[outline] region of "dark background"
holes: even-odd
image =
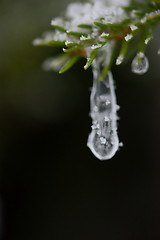
[[[130,68],[130,63],[113,69],[113,74],[116,82],[118,102],[120,106],[119,136],[124,145],[112,160],[102,162],[96,159],[85,145],[90,131],[91,120],[89,116],[89,89],[92,84],[92,76],[91,71],[83,71],[84,60],[80,62],[73,69],[62,75],[53,72],[47,73],[42,71],[41,64],[44,59],[55,54],[57,50],[50,48],[34,48],[31,43],[33,39],[41,35],[43,31],[49,29],[50,20],[64,10],[69,1],[61,0],[57,1],[51,0],[42,1],[38,0],[0,0],[0,177],[1,185],[0,204],[0,224],[1,239],[10,240],[39,240],[43,239],[48,240],[52,239],[61,240],[67,239],[74,240],[133,240],[160,239],[160,193],[159,189],[160,179],[159,175],[160,169],[160,91],[160,70],[159,66],[160,60],[156,53],[159,47],[159,32],[156,33],[157,37],[152,43],[147,52],[150,62],[149,72],[143,76],[138,76],[131,73]]]

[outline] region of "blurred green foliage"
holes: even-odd
[[[73,78],[75,73],[64,76],[71,79],[68,81],[54,73],[46,73],[42,71],[41,64],[45,57],[55,54],[57,50],[51,48],[47,49],[35,49],[32,45],[32,40],[42,32],[46,28],[47,28],[52,18],[59,12],[63,11],[69,1],[59,1],[56,3],[53,1],[17,1],[1,1],[0,6],[1,10],[0,21],[1,34],[0,43],[0,56],[1,54],[0,63],[0,94],[3,99],[0,104],[4,104],[4,102],[8,102],[11,107],[19,109],[19,111],[25,115],[30,115],[31,118],[46,120],[46,121],[57,118],[58,116],[63,117],[73,108],[74,103],[71,94],[75,99],[78,93],[74,94],[73,87],[78,88],[74,91],[81,91],[77,86]],[[62,107],[68,101],[67,108]]]

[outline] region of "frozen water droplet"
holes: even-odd
[[[104,32],[99,36],[104,37],[108,37],[109,35],[109,33],[106,33]]]
[[[135,25],[134,24],[130,25],[131,32],[132,31],[134,31],[138,29],[139,28]]]
[[[116,61],[116,65],[120,65],[123,61],[124,59],[124,55],[120,54],[117,59]]]
[[[103,44],[99,44],[95,45],[92,45],[91,48],[92,50],[97,49],[103,46],[101,45]]]
[[[153,36],[149,37],[145,39],[145,43],[146,45],[151,41],[153,37],[151,37]]]
[[[128,34],[125,36],[125,40],[128,41],[132,39],[133,37],[133,35],[132,34]]]
[[[112,75],[110,72],[108,75],[103,81],[98,81],[98,76],[99,72],[98,69],[93,67],[94,80],[90,99],[91,107],[91,116],[93,125],[92,126],[92,130],[88,138],[87,146],[89,147],[92,152],[98,159],[103,160],[107,160],[112,158],[115,154],[119,147],[119,141],[117,133],[117,117],[116,113],[117,107],[113,81]],[[96,106],[96,111],[94,110]]]
[[[119,145],[119,147],[123,147],[123,142],[120,142]]]
[[[144,54],[143,52],[139,52],[133,60],[132,63],[131,67],[132,71],[133,72],[137,74],[141,74],[139,75],[146,73],[148,70],[149,66],[149,62],[147,58]]]

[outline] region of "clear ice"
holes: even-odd
[[[87,145],[96,157],[101,160],[107,160],[112,158],[115,154],[119,147],[119,141],[117,133],[117,115],[116,113],[119,107],[117,106],[113,78],[110,71],[108,75],[105,79],[101,81],[98,79],[100,70],[97,62],[93,67],[93,85],[90,98],[90,105],[91,109],[90,113],[92,120],[92,129],[89,135]]]
[[[139,74],[141,75],[147,72],[149,67],[149,62],[147,58],[144,54],[143,52],[139,52],[135,57],[132,62],[131,68],[133,73]]]

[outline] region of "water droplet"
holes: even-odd
[[[139,52],[133,60],[132,63],[131,67],[132,71],[133,72],[137,74],[141,74],[139,75],[146,73],[148,70],[149,66],[149,62],[147,58],[144,54],[143,52]]]
[[[103,81],[98,81],[99,71],[99,66],[94,66],[93,69],[94,78],[92,90],[90,99],[91,107],[92,126],[92,130],[88,138],[87,146],[89,147],[92,152],[98,159],[103,160],[107,160],[112,158],[115,154],[119,147],[119,141],[117,133],[117,117],[116,113],[117,107],[113,81],[112,75],[110,72],[108,75]],[[94,110],[96,106],[96,111]]]

